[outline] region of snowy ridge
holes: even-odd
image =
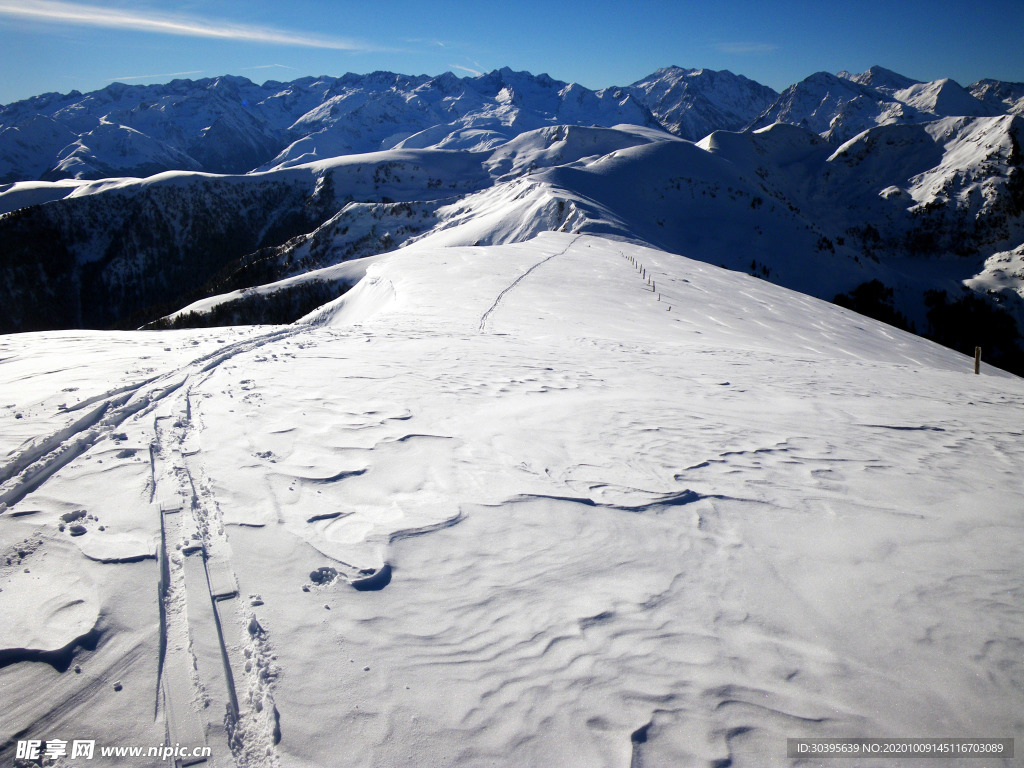
[[[20,635],[5,633],[0,680],[30,693],[0,701],[0,760],[12,759],[17,738],[95,736],[98,746],[175,738],[210,747],[212,766],[520,765],[783,766],[786,739],[890,732],[940,736],[982,723],[999,735],[1023,728],[1015,553],[1022,547],[1019,412],[1024,403],[1021,381],[988,367],[974,377],[970,359],[911,335],[756,278],[624,241],[548,232],[524,243],[444,247],[426,241],[375,258],[358,285],[312,321],[287,327],[115,334],[59,332],[5,336],[0,344],[0,393],[19,407],[0,411],[6,467],[35,446],[52,452],[97,429],[90,446],[1,512],[0,600]],[[155,540],[156,556],[96,561],[88,553],[117,546],[124,556]],[[84,414],[139,406],[120,420],[82,423]],[[32,652],[63,643],[59,658]]]
[[[750,273],[828,301],[876,281],[893,295],[879,311],[964,350],[978,342],[948,337],[935,320],[933,292],[942,292],[963,311],[976,311],[961,299],[994,255],[1011,252],[1024,241],[1024,127],[1019,116],[953,118],[872,127],[837,147],[808,129],[777,122],[753,132],[715,132],[694,144],[657,129],[625,125],[613,127],[549,126],[526,132],[489,150],[395,149],[318,161],[256,174],[233,176],[171,171],[145,179],[17,183],[0,192],[0,209],[15,209],[0,221],[3,242],[0,326],[10,330],[81,326],[137,327],[164,317],[167,323],[193,322],[182,315],[209,315],[208,323],[289,322],[334,298],[353,283],[331,267],[423,241],[438,246],[519,243],[546,231],[609,235]],[[1024,277],[1004,270],[1004,276],[977,295],[990,312],[1009,313],[1011,328],[986,342],[1001,365],[1018,370],[1014,325],[1024,329]],[[50,256],[41,262],[33,255],[44,239]]]
[[[901,291],[900,309],[922,327],[928,322],[922,297],[927,290],[956,288],[956,281],[969,280],[986,268],[985,259],[1024,241],[1018,148],[1022,135],[1019,118],[947,119],[919,126],[884,126],[865,133],[837,149],[800,128],[779,125],[751,134],[716,132],[697,145],[641,133],[579,128],[551,129],[527,134],[495,151],[485,164],[497,183],[433,210],[433,224],[403,241],[445,245],[493,244],[524,241],[544,231],[595,232],[644,243],[757,275],[826,300],[874,279]],[[1022,284],[1005,271],[998,291],[989,288],[1021,322]]]

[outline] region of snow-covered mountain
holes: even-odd
[[[257,113],[251,107],[274,92],[239,77],[222,77],[198,81],[176,80],[165,85],[131,86],[115,83],[95,93],[48,94],[0,108],[0,180],[25,180],[35,178],[99,178],[112,175],[132,175],[132,169],[146,162],[163,162],[157,171],[199,169],[218,173],[247,172],[281,148],[284,133],[292,120],[269,105]],[[20,138],[23,143],[29,141],[33,131],[24,127],[43,116],[78,137],[55,152],[50,151],[55,142],[38,146],[33,167],[40,169],[32,176],[21,175],[8,159],[10,146]],[[137,157],[132,154],[132,143],[148,142],[152,148]],[[121,133],[122,141],[104,144],[104,137]],[[68,161],[68,155],[77,153],[79,159]]]
[[[787,738],[1013,736],[1024,733],[1024,592],[1020,585],[1024,385],[1002,367],[1024,374],[1024,118],[991,107],[1014,89],[991,86],[985,114],[922,117],[922,111],[965,102],[946,84],[919,84],[881,70],[818,82],[860,96],[866,128],[851,136],[777,120],[757,130],[713,130],[695,142],[679,137],[690,113],[741,119],[757,99],[732,75],[671,69],[632,87],[597,92],[506,70],[471,79],[346,76],[258,86],[237,78],[176,85],[195,122],[173,131],[174,98],[140,108],[133,88],[14,104],[19,121],[4,134],[19,168],[39,167],[31,149],[37,136],[82,175],[124,162],[240,163],[247,174],[178,169],[140,178],[21,180],[0,185],[0,331],[0,351],[0,764],[69,764],[76,739],[92,742],[91,766],[198,764],[224,768],[451,766],[788,767]],[[880,99],[907,108],[907,118],[877,121]],[[1014,760],[989,752],[985,765],[1010,768]],[[788,115],[811,107],[790,94]],[[856,110],[835,99],[852,127]],[[982,345],[981,376],[969,355]],[[813,762],[841,768],[850,758]]]
[[[449,72],[435,78],[380,72],[339,77],[302,78],[288,83],[271,81],[258,86],[244,78],[228,76],[197,81],[177,80],[166,85],[132,86],[116,83],[95,93],[48,94],[0,108],[0,181],[142,175],[167,170],[199,170],[218,173],[242,173],[394,147],[422,148],[487,149],[527,131],[554,124],[613,126],[621,123],[663,128],[693,141],[716,129],[737,130],[762,113],[777,95],[773,90],[731,73],[669,67],[629,86],[596,90],[505,68],[481,76],[459,78]]]
[[[862,73],[853,73],[843,70],[836,75],[840,78],[859,84],[891,96],[898,92],[919,84],[920,82],[880,66],[875,65]]]
[[[128,86],[117,83],[94,93],[48,94],[0,108],[0,182],[68,178],[91,179],[122,175],[147,175],[168,170],[200,170],[217,173],[241,173],[396,147],[473,149],[494,147],[525,131],[553,124],[614,125],[622,123],[657,126],[657,121],[629,89],[612,88],[594,92],[580,86],[505,68],[477,77],[458,78],[449,73],[433,78],[381,72],[339,77],[303,78],[289,83],[267,82],[260,86],[240,77],[174,81],[166,85]]]
[[[749,125],[754,129],[780,122],[801,125],[820,134],[834,143],[841,143],[869,128],[880,125],[928,122],[947,117],[988,116],[1005,113],[1006,109],[1001,109],[975,98],[969,91],[950,79],[924,83],[914,81],[880,67],[874,67],[857,76],[843,71],[837,75],[819,72],[787,88],[768,109]]]
[[[1009,113],[1024,116],[1024,83],[1005,82],[989,79],[984,79],[972,84],[969,88],[972,95],[980,101],[987,104],[995,111]]]
[[[379,72],[256,84],[242,77],[228,76],[199,80],[176,80],[165,85],[130,86],[116,83],[93,93],[48,94],[0,107],[0,183],[31,180],[94,179],[115,176],[142,176],[169,170],[199,170],[215,173],[240,173],[284,167],[343,155],[395,148],[490,149],[524,132],[551,125],[615,126],[620,123],[663,128],[682,138],[697,141],[714,131],[764,127],[778,121],[803,125],[839,144],[873,125],[928,121],[944,117],[1019,114],[1024,110],[1024,85],[987,80],[965,89],[947,79],[924,84],[877,66],[863,73],[816,74],[780,93],[732,72],[672,67],[660,70],[628,86],[596,90],[505,68],[481,76],[460,78],[450,73],[432,77]]]
[[[750,276],[616,239],[549,231],[521,244],[445,247],[435,240],[346,264],[364,273],[355,289],[295,325],[150,333],[56,332],[0,336],[0,685],[0,761],[9,766],[36,741],[94,740],[92,765],[149,767],[171,760],[114,755],[112,748],[175,746],[213,768],[416,766],[644,766],[648,768],[789,766],[787,738],[969,734],[1008,738],[1024,731],[1020,607],[1022,382],[933,343]],[[1015,760],[988,755],[985,766],[1011,768]],[[852,764],[844,758],[813,761],[830,768]],[[854,764],[882,768],[892,761],[868,759]]]
[[[1024,243],[1024,118],[1006,115],[875,126],[838,147],[806,128],[779,123],[754,132],[716,131],[695,145],[656,128],[555,126],[528,131],[491,149],[391,149],[233,176],[173,172],[142,179],[14,183],[0,193],[0,240],[0,327],[11,330],[75,327],[135,327],[172,312],[174,317],[278,290],[321,279],[341,291],[351,282],[318,270],[422,240],[453,245],[520,242],[549,230],[612,235],[763,277],[828,301],[877,280],[892,297],[850,306],[891,317],[963,349],[982,340],[948,339],[943,328],[968,322],[957,314],[985,315],[982,322],[1024,324],[1024,280],[1004,260]],[[991,357],[1017,371],[1021,364],[1016,333],[1003,329],[996,339],[978,330]],[[318,281],[305,302],[289,301],[293,314],[327,294]],[[938,322],[948,303],[954,316]],[[980,304],[962,305],[966,297],[976,297]]]
[[[696,141],[716,130],[736,131],[742,129],[771,106],[779,96],[773,89],[729,72],[704,69],[685,69],[674,66],[660,70],[630,86],[628,90],[643,104],[647,106],[665,128],[679,137]]]
[[[974,87],[982,101],[948,80],[921,84],[877,66],[861,74],[815,75],[789,89],[753,119],[773,93],[731,73],[671,67],[626,88],[597,91],[504,68],[481,77],[410,77],[388,73],[255,85],[242,77],[135,87],[115,85],[94,94],[46,95],[3,109],[10,169],[21,175],[45,165],[32,155],[33,141],[56,154],[47,173],[108,176],[99,180],[19,181],[0,186],[0,224],[0,328],[133,327],[170,315],[176,323],[290,319],[352,284],[345,271],[326,279],[318,270],[424,239],[464,245],[523,241],[547,230],[610,234],[738,270],[917,329],[963,350],[982,343],[998,363],[1023,372],[1024,289],[1014,255],[1024,243],[1024,176],[1021,116],[1000,113],[994,103],[1015,104],[1013,83]],[[260,172],[230,175],[196,172],[205,166],[247,168],[262,158]],[[674,135],[705,132],[696,145]],[[138,179],[165,166],[184,168]],[[129,177],[108,178],[120,167]]]

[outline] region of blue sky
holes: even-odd
[[[948,76],[965,85],[983,77],[1024,82],[1024,0],[972,3],[937,0],[861,0],[853,3],[656,0],[567,2],[476,2],[301,0],[262,2],[250,0],[131,0],[0,0],[0,104],[48,91],[95,90],[112,82],[147,83],[236,73],[258,82],[383,69],[409,74],[438,74],[448,69],[462,76],[508,66],[596,88],[628,84],[666,65],[730,70],[780,89],[817,71],[861,71],[876,63],[922,81]]]

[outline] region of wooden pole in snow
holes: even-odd
[[[974,372],[976,375],[980,374],[980,370],[981,354],[982,351],[980,346],[975,346],[974,363]]]

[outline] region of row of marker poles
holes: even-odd
[[[651,279],[646,270],[645,266],[632,256],[626,256],[623,254],[625,258],[630,261],[638,271],[642,279],[646,279],[649,286],[651,286],[652,292],[656,292],[656,282]],[[980,346],[976,346],[974,356],[974,372],[976,375],[980,374],[980,370],[982,349]],[[661,302],[661,295],[657,292],[657,300]],[[671,311],[671,305],[667,305],[667,311]]]
[[[661,302],[661,295],[656,290],[656,282],[651,279],[650,275],[646,272],[646,267],[639,262],[635,257],[622,254],[637,270],[640,274],[641,278],[647,280],[647,284],[651,287],[653,293],[657,293],[657,301]],[[671,311],[672,307],[667,304],[666,309],[667,311]]]

